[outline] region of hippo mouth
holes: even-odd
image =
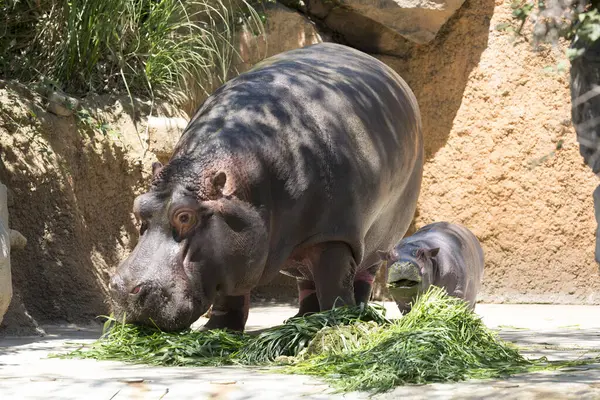
[[[422,282],[422,278],[419,267],[410,261],[408,262],[399,261],[392,264],[389,269],[387,283],[388,288],[413,288]]]
[[[127,323],[144,326],[157,327],[162,330],[168,332],[180,331],[186,329],[208,310],[207,306],[199,302],[192,296],[187,293],[179,295],[175,295],[161,288],[153,288],[154,293],[149,293],[141,296],[135,300],[123,301],[113,300],[111,305],[114,316],[117,321],[123,321]]]
[[[412,288],[418,285],[421,282],[417,281],[408,279],[400,279],[400,280],[389,282],[387,286],[390,288]]]

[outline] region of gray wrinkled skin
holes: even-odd
[[[423,164],[423,147],[419,109],[412,91],[394,71],[375,58],[345,46],[327,43],[286,52],[270,58],[222,86],[204,102],[188,125],[167,165],[154,165],[154,179],[150,191],[136,199],[133,210],[143,224],[139,243],[110,281],[113,305],[116,316],[126,315],[128,323],[155,324],[165,330],[179,330],[189,326],[212,305],[213,311],[206,328],[244,329],[248,313],[250,290],[283,272],[298,279],[300,314],[327,309],[339,305],[368,301],[374,276],[381,263],[376,250],[392,246],[405,234],[414,214],[421,184]]]
[[[585,48],[584,54],[571,62],[571,83],[572,120],[580,147],[580,153],[586,163],[596,175],[600,175],[600,39],[590,45],[576,38],[571,47],[578,48]],[[593,193],[595,217],[598,225],[596,233],[595,260],[600,264],[600,184]]]
[[[592,170],[596,174],[600,173],[600,39],[586,48],[582,56],[578,57],[571,62],[571,82],[572,120],[580,147],[580,152],[585,162]],[[584,47],[585,43],[575,40],[572,47],[577,48]]]
[[[481,245],[473,233],[463,226],[446,222],[436,222],[423,227],[412,235],[400,241],[390,252],[380,254],[387,263],[387,282],[388,288],[403,315],[411,310],[411,304],[419,293],[424,293],[432,285],[444,288],[452,296],[464,299],[474,309],[478,292],[480,288],[484,273],[484,255]]]

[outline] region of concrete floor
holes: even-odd
[[[369,398],[367,393],[332,394],[328,386],[313,378],[267,373],[261,368],[174,368],[152,367],[94,360],[63,360],[46,358],[49,353],[66,351],[76,346],[73,342],[91,342],[99,336],[101,327],[46,326],[46,337],[12,337],[0,339],[0,399],[258,399],[325,399],[334,398],[357,399]],[[523,353],[532,357],[546,356],[550,359],[570,359],[600,355],[600,306],[516,305],[478,304],[476,311],[490,328],[499,329],[503,338],[527,347]],[[391,392],[375,396],[376,399],[527,399],[600,399],[600,363],[552,373],[527,374],[497,381],[471,381],[452,384],[438,384],[400,387]],[[295,313],[295,308],[287,306],[258,306],[251,309],[248,330],[258,329],[278,324]],[[391,317],[397,316],[398,311],[393,303],[385,303]]]

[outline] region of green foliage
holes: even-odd
[[[316,313],[300,318],[290,318],[283,325],[268,329],[254,338],[247,335],[218,330],[204,331],[187,330],[176,333],[168,333],[152,328],[120,323],[111,317],[107,317],[102,337],[87,351],[78,350],[65,356],[144,363],[156,365],[217,365],[235,362],[245,364],[260,364],[269,362],[280,356],[295,356],[308,345],[315,335],[324,327],[351,323],[361,321],[376,321],[382,324],[386,322],[383,306],[366,305],[353,307],[340,307],[324,312]]]
[[[4,0],[0,2],[0,76],[29,82],[44,79],[56,81],[67,91],[73,93],[125,91],[132,93],[157,95],[163,97],[176,97],[195,88],[206,92],[227,79],[235,52],[234,41],[239,27],[244,24],[259,34],[263,28],[261,18],[247,1],[213,0],[40,0],[36,1]]]
[[[82,108],[76,111],[76,116],[77,120],[81,125],[85,129],[101,133],[103,136],[108,137],[114,140],[122,138],[121,133],[115,129],[107,122],[101,118],[95,117],[85,108]]]
[[[89,358],[101,360],[111,360],[154,365],[177,366],[216,366],[230,363],[230,356],[241,348],[247,341],[247,337],[243,334],[231,333],[226,331],[216,330],[203,332],[193,331],[184,331],[176,333],[167,333],[156,329],[128,324],[123,324],[109,317],[105,324],[103,336],[88,349],[84,351],[80,349],[60,357],[71,358]]]
[[[600,12],[596,9],[590,9],[589,11],[579,15],[578,17],[579,23],[576,33],[578,38],[578,45],[568,49],[568,55],[571,60],[582,55],[585,51],[585,46],[593,43],[600,39]]]
[[[534,25],[531,35],[535,44],[544,43],[555,43],[562,38],[569,40],[576,38],[576,45],[567,50],[567,57],[573,59],[583,54],[586,46],[600,39],[600,14],[598,10],[599,2],[595,0],[539,0],[535,1],[527,0],[517,0],[512,3],[513,17],[520,24],[517,28],[507,23],[496,26],[497,30],[512,30],[521,36],[524,24],[529,21]]]

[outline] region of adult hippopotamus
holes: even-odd
[[[387,282],[388,288],[398,307],[403,314],[409,312],[417,295],[426,292],[431,285],[442,287],[452,296],[464,299],[474,309],[478,292],[480,288],[484,272],[484,255],[481,245],[473,233],[462,225],[445,222],[436,222],[423,227],[412,235],[403,239],[389,252],[380,252],[380,256],[387,264]]]
[[[392,69],[371,56],[342,45],[329,43],[310,46],[273,56],[220,87],[201,106],[184,131],[167,165],[154,164],[151,189],[134,200],[134,212],[141,223],[139,242],[111,279],[110,286],[115,317],[134,323],[153,324],[164,330],[183,330],[213,306],[206,328],[245,329],[251,290],[282,272],[298,279],[300,315],[369,300],[373,279],[381,263],[376,250],[393,245],[407,230],[415,210],[422,180],[423,150],[420,115],[417,102],[410,88]]]

